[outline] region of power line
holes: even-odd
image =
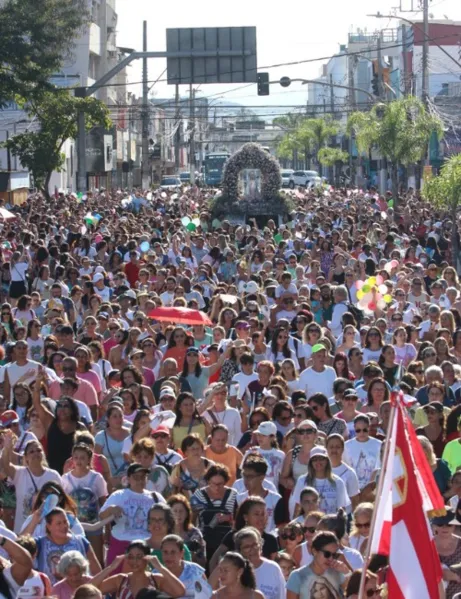
[[[326,56],[314,58],[275,64],[258,67],[257,69],[249,69],[248,72],[252,70],[260,70],[278,68],[290,66],[295,66],[325,60],[329,60],[336,56],[349,56],[362,55],[370,51],[374,51],[374,48],[369,48],[364,50],[353,52],[349,52],[342,54],[338,53]],[[139,85],[143,83],[143,81],[135,81],[137,82],[112,83],[108,83],[99,87],[99,89],[106,87],[124,87],[134,85]],[[387,45],[383,48],[383,52],[389,49],[407,46],[409,44],[405,41],[397,44]],[[429,42],[433,41],[437,41],[453,37],[453,34],[450,34],[427,39]],[[242,68],[240,68],[227,72],[219,73],[220,76],[227,75],[232,75],[238,72],[242,72]],[[146,83],[163,82],[168,82],[168,78],[167,79],[149,80]],[[212,97],[226,93],[232,93],[230,92],[221,92],[207,97]],[[72,87],[61,87],[55,89],[75,89]],[[255,85],[255,81],[245,85],[244,87]],[[206,82],[198,82],[193,85],[206,84]],[[241,88],[236,88],[236,91]]]

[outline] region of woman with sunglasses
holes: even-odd
[[[293,491],[293,502],[290,504],[295,506],[294,511],[294,516],[298,516],[300,511],[300,506],[299,504],[301,491],[306,485],[315,488],[319,493],[321,497],[319,508],[326,513],[336,512],[338,508],[342,507],[346,509],[350,506],[351,502],[346,490],[346,486],[341,478],[333,473],[331,462],[326,449],[320,446],[317,446],[311,450],[308,466],[308,472],[306,476],[300,477],[297,481]]]
[[[292,490],[300,476],[305,476],[307,473],[310,453],[317,441],[317,426],[312,420],[304,420],[296,426],[296,438],[299,439],[299,444],[287,452],[286,456],[283,463],[280,479],[280,483],[285,489]]]
[[[29,441],[25,447],[22,466],[12,464],[12,454],[14,443],[14,436],[11,430],[7,430],[3,436],[4,442],[1,460],[3,472],[11,479],[16,489],[15,533],[19,533],[27,517],[31,514],[34,498],[42,486],[47,482],[51,482],[61,483],[61,478],[58,472],[49,468],[42,447],[38,441]]]
[[[287,329],[284,327],[276,327],[273,332],[270,347],[266,355],[266,359],[273,363],[276,367],[278,369],[283,361],[288,358],[292,360],[297,370],[299,370],[299,363],[295,352],[289,346],[289,335]]]
[[[183,365],[185,360],[187,349],[193,345],[193,338],[187,334],[184,328],[179,326],[174,328],[170,336],[167,346],[167,348],[163,356],[163,362],[169,358],[174,358],[178,365]]]
[[[345,444],[343,437],[337,434],[331,434],[326,441],[326,448],[331,464],[333,473],[341,478],[345,485],[347,493],[351,502],[352,510],[360,502],[360,492],[358,478],[353,468],[352,468],[343,461],[343,456]]]
[[[367,332],[365,337],[365,341],[363,353],[363,361],[365,364],[371,361],[377,362],[381,354],[384,343],[381,331],[378,327],[372,325]]]
[[[374,507],[374,503],[365,502],[358,504],[353,513],[352,526],[349,538],[349,545],[350,547],[359,551],[363,556],[365,553],[366,547],[370,530]]]
[[[308,399],[308,404],[314,412],[314,420],[317,426],[318,430],[328,436],[334,433],[338,433],[344,436],[344,438],[348,438],[348,431],[345,421],[337,417],[338,416],[333,417],[327,397],[322,393],[315,393]]]
[[[163,355],[162,353],[158,348],[156,343],[152,337],[147,337],[142,340],[140,344],[141,349],[143,353],[142,363],[143,369],[151,371],[153,375],[155,380],[159,378],[159,374]]]
[[[256,407],[251,413],[248,420],[249,429],[244,432],[237,446],[237,447],[243,454],[251,447],[257,444],[256,436],[255,432],[256,430],[262,422],[266,422],[270,420],[270,415],[266,408],[262,407]]]
[[[317,344],[322,336],[322,330],[320,326],[316,323],[310,323],[304,328],[303,337],[303,342],[302,349],[301,353],[304,359],[305,363],[310,359],[312,353],[312,349],[315,344]]]
[[[341,400],[342,406],[342,410],[336,414],[336,417],[345,420],[348,432],[348,438],[351,439],[355,437],[354,424],[354,419],[362,413],[356,409],[359,404],[359,399],[355,389],[346,389],[343,394]]]
[[[340,548],[339,541],[333,532],[317,532],[312,541],[312,550],[313,559],[311,563],[291,573],[287,583],[287,599],[300,599],[310,597],[322,597],[322,599],[337,599],[343,596],[343,590],[345,586],[345,576],[349,574],[351,570],[344,562],[342,554],[338,553]]]
[[[14,339],[17,325],[18,327],[21,323],[15,319],[12,313],[11,305],[8,303],[4,303],[1,307],[1,323],[6,330],[8,335],[9,340]]]
[[[328,514],[322,517],[317,526],[317,531],[329,531],[335,534],[339,542],[339,546],[347,563],[353,570],[361,568],[364,562],[363,558],[359,551],[352,549],[346,544],[343,541],[345,540],[347,533],[347,514],[341,507],[336,514]]]
[[[303,526],[299,523],[295,522],[291,522],[283,526],[279,531],[279,543],[281,548],[281,552],[287,553],[291,557],[294,559],[294,555],[298,546],[304,541],[304,535]],[[298,568],[299,565],[296,561]]]
[[[32,509],[32,513],[28,517],[23,524],[20,533],[22,535],[30,535],[34,537],[44,536],[46,533],[46,524],[42,507],[48,496],[53,495],[56,497],[57,503],[56,507],[62,508],[68,516],[71,533],[75,535],[85,535],[84,530],[80,522],[77,517],[77,506],[71,496],[69,496],[60,484],[54,481],[45,483],[36,496]]]
[[[188,381],[194,396],[198,399],[203,399],[205,396],[205,390],[208,386],[210,377],[214,375],[223,365],[227,358],[229,357],[232,346],[232,342],[226,346],[226,350],[220,356],[217,362],[208,366],[202,366],[199,359],[200,355],[199,349],[195,347],[189,347],[186,352],[186,356],[183,365],[181,376]]]

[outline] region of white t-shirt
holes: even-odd
[[[243,396],[246,390],[248,385],[252,382],[258,379],[258,375],[254,372],[248,376],[242,372],[240,372],[232,377],[231,383],[238,383],[239,387],[238,394],[238,399],[242,399]]]
[[[306,476],[303,476],[298,479],[292,493],[293,501],[290,500],[290,517],[293,518],[294,510],[293,505],[300,503],[300,496],[303,489],[307,486],[313,486],[318,492],[320,496],[319,509],[327,514],[336,513],[341,506],[347,510],[350,505],[350,499],[347,493],[345,484],[341,478],[333,474],[332,481],[328,479],[314,479],[311,485],[306,485]]]
[[[15,475],[12,481],[16,489],[16,500],[15,523],[14,530],[17,534],[22,529],[25,519],[31,514],[33,501],[35,496],[45,483],[53,481],[62,484],[62,480],[58,472],[49,468],[45,468],[43,474],[39,477],[34,476],[28,468],[23,466],[15,466]]]
[[[3,375],[2,380],[3,382],[6,371],[8,374],[8,379],[10,386],[10,400],[14,399],[12,394],[14,385],[21,379],[21,382],[29,384],[36,379],[37,372],[40,365],[38,362],[29,359],[24,366],[20,366],[15,362],[7,364],[3,369]]]
[[[164,291],[160,296],[164,306],[171,306],[173,305],[174,297],[174,292],[170,293],[168,291]]]
[[[379,455],[382,442],[379,440],[371,437],[365,442],[359,442],[356,438],[346,441],[343,460],[352,467],[356,474],[358,479],[360,489],[370,482],[372,473],[380,466],[380,462]]]
[[[19,589],[22,587],[14,579],[11,572],[11,565],[3,570],[3,575],[7,582],[10,590],[11,596],[16,599]],[[6,599],[5,595],[0,594],[0,599]]]
[[[86,508],[92,500],[98,499],[98,514],[99,512],[99,500],[107,496],[108,494],[106,481],[100,473],[91,469],[85,476],[79,478],[68,472],[62,476],[62,482],[63,488],[74,500],[77,504],[80,516],[84,522],[91,522],[95,519],[91,516],[85,517],[86,513]],[[92,498],[91,493],[86,490],[91,489],[94,495]]]
[[[233,483],[232,488],[236,490],[238,494],[245,493],[246,489],[243,478],[239,478]],[[277,489],[272,481],[265,478],[262,483],[262,487],[267,490],[277,493]]]
[[[26,273],[28,269],[28,262],[19,262],[11,266],[10,270],[11,274],[11,282],[26,282]]]
[[[44,517],[42,519],[30,535],[36,538],[46,536],[46,523]],[[72,526],[70,528],[70,532],[75,535],[85,535],[85,532],[79,520],[75,517],[71,517],[72,522]],[[33,517],[32,513],[25,520],[21,530],[20,534],[23,534],[23,532],[30,523]]]
[[[337,467],[331,468],[334,474],[342,479],[346,487],[349,498],[359,495],[360,490],[357,476],[354,470],[348,465],[343,462]]]
[[[323,393],[327,398],[333,396],[333,386],[334,382],[337,377],[335,370],[329,366],[325,366],[325,369],[321,372],[317,372],[311,367],[304,370],[301,374],[299,379],[299,383],[301,390],[305,391],[308,400],[314,393]]]
[[[148,513],[150,508],[156,503],[149,492],[145,490],[141,493],[136,493],[127,488],[113,492],[108,498],[102,507],[101,512],[112,506],[118,506],[122,508],[124,513],[121,517],[117,519],[112,531],[112,535],[115,539],[123,541],[132,541],[138,539],[144,540],[150,537],[148,529]]]
[[[286,358],[282,352],[278,352],[275,356],[270,348],[266,351],[266,359],[270,361],[274,364],[281,364]],[[299,370],[300,366],[295,352],[293,349],[289,349],[290,353],[289,359],[292,359],[294,363],[296,369]]]
[[[229,445],[237,446],[242,436],[241,427],[241,417],[239,412],[236,408],[226,407],[225,411],[219,412],[213,411],[216,421],[213,418],[207,409],[202,415],[211,425],[218,424],[223,424],[228,428],[229,434],[228,441]]]
[[[257,454],[262,456],[268,464],[268,469],[265,480],[271,480],[277,489],[279,482],[279,478],[285,456],[284,452],[276,448],[272,448],[268,450],[264,450],[259,447],[253,447],[246,451],[241,464],[244,464],[246,457],[251,454]]]
[[[286,590],[284,577],[280,567],[276,562],[261,557],[262,563],[258,568],[254,568],[254,570],[256,581],[256,590],[260,591],[264,595],[265,599],[286,599]]]
[[[7,538],[7,539],[15,541],[17,539],[17,535],[13,532],[7,528],[2,520],[0,520],[0,536]],[[0,556],[8,560],[9,560],[9,556],[8,554],[3,547],[0,547]]]
[[[381,348],[377,350],[373,350],[365,348],[363,351],[363,355],[362,362],[363,364],[367,364],[368,362],[373,361],[378,362],[380,356],[382,352]]]
[[[281,494],[268,490],[267,495],[263,498],[266,505],[267,521],[265,529],[266,533],[270,533],[276,529],[276,523],[275,525],[274,515],[275,509],[277,505],[281,498]],[[237,502],[239,506],[249,495],[248,491],[243,491],[245,492],[237,494]]]
[[[28,359],[39,362],[43,358],[44,352],[44,338],[40,338],[35,340],[30,339],[32,338],[27,338],[28,347],[28,351],[27,355]]]

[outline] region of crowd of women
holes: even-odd
[[[136,210],[124,205],[121,192],[97,191],[84,197],[60,194],[47,202],[38,194],[11,210],[16,218],[0,222],[1,301],[0,326],[0,520],[0,597],[115,598],[314,599],[358,598],[362,579],[362,597],[386,597],[386,557],[368,554],[367,548],[391,407],[390,390],[398,386],[406,396],[409,413],[447,508],[447,515],[431,521],[448,599],[461,592],[461,503],[461,297],[461,285],[452,262],[450,236],[452,224],[442,213],[434,213],[411,191],[395,212],[375,190],[295,191],[291,199],[297,207],[287,218],[243,225],[209,214],[207,191],[192,188],[175,195],[164,192],[137,195]],[[164,320],[158,308],[188,308],[181,321]]]

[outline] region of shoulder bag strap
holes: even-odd
[[[35,492],[38,492],[38,488],[34,479],[29,469],[30,468],[26,468],[27,471],[29,475],[34,486]]]
[[[115,472],[117,472],[118,469],[116,464],[109,447],[109,443],[107,433],[105,430],[104,433],[105,443],[107,448],[108,454],[113,466]]]
[[[216,414],[211,410],[213,409],[208,409],[207,412],[212,420],[213,422],[213,424],[219,424],[219,419],[218,421]]]
[[[222,510],[226,507],[227,501],[230,495],[231,491],[231,489],[227,489],[224,495],[220,508]]]

